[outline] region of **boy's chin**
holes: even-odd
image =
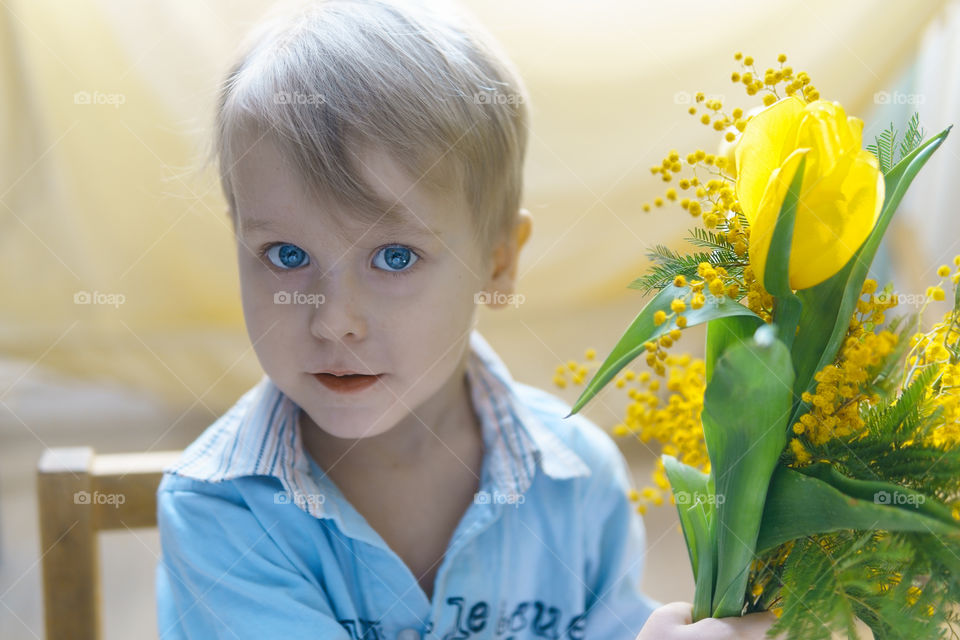
[[[331,422],[331,426],[324,425],[319,427],[327,436],[345,440],[358,440],[371,438],[387,432],[396,425],[393,423],[372,424],[368,423],[354,425],[335,420]]]
[[[311,423],[328,435],[336,438],[352,440],[370,438],[387,432],[397,425],[398,420],[389,414],[389,409],[380,405],[354,406],[332,405],[316,400],[299,405],[311,418],[303,423],[305,428]]]

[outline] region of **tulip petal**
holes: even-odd
[[[797,290],[809,288],[827,279],[840,270],[858,250],[872,230],[882,208],[884,193],[884,181],[875,157],[867,151],[862,150],[841,159],[835,167],[833,172],[814,184],[804,194],[798,210],[791,250],[790,286]]]
[[[797,135],[797,146],[813,148],[815,153],[809,158],[811,175],[826,175],[833,171],[840,160],[845,156],[858,153],[862,144],[858,129],[852,129],[843,107],[838,103],[819,100],[805,106]]]
[[[749,242],[749,252],[751,264],[758,281],[763,283],[766,262],[773,233],[785,197],[802,158],[807,155],[810,149],[795,149],[778,168],[773,169],[758,205],[755,219],[751,222]],[[794,238],[791,244],[791,265],[794,264],[793,252],[796,248],[798,220],[794,224]],[[806,187],[803,186],[801,192],[801,198]],[[799,219],[800,210],[796,212]]]
[[[795,134],[799,116],[804,111],[804,102],[795,95],[778,101],[751,118],[735,150],[737,182],[736,187],[737,197],[743,212],[750,224],[754,224],[761,200],[772,172],[781,166],[783,159],[791,152],[795,142]]]

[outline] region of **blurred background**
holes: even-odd
[[[88,445],[100,452],[180,450],[262,376],[243,324],[232,236],[214,169],[194,170],[207,141],[215,91],[240,38],[270,4],[263,0],[0,0],[0,446],[0,638],[42,638],[41,579],[34,469],[46,447]],[[672,150],[713,149],[719,136],[686,113],[695,92],[722,97],[726,107],[759,105],[729,78],[738,49],[768,67],[782,51],[795,70],[806,70],[823,99],[836,100],[865,121],[864,145],[892,122],[901,130],[915,110],[928,135],[960,121],[960,1],[782,0],[660,2],[617,0],[460,0],[501,42],[528,83],[533,119],[525,205],[534,215],[533,235],[519,263],[522,304],[497,311],[481,308],[479,328],[520,381],[550,389],[572,404],[580,388],[557,389],[551,382],[555,367],[593,347],[602,360],[645,301],[626,285],[646,269],[646,251],[658,242],[681,250],[693,219],[678,206],[641,211],[666,186],[648,170]],[[904,294],[920,294],[936,280],[935,268],[960,252],[960,219],[953,190],[960,175],[960,145],[954,132],[916,181],[898,213],[872,274]],[[138,529],[100,536],[106,638],[154,638],[153,575],[159,547],[155,529]],[[692,599],[692,578],[673,506],[648,510],[645,586],[660,601]],[[610,388],[583,412],[608,432],[623,417],[627,394]],[[639,487],[646,485],[656,451],[635,440],[618,439]],[[672,350],[701,355],[703,334],[693,328]]]

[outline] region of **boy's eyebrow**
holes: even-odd
[[[390,235],[398,233],[406,233],[418,236],[434,236],[438,238],[442,237],[442,232],[431,228],[418,219],[411,220],[398,217],[385,217],[382,222],[377,223],[371,231],[373,233],[381,233],[385,235]]]
[[[241,218],[240,227],[241,231],[246,232],[262,229],[268,230],[275,227],[275,221],[270,219],[251,219]]]
[[[427,226],[418,220],[411,220],[407,218],[415,216],[406,208],[397,207],[397,211],[402,215],[385,216],[381,221],[376,223],[370,231],[371,234],[380,235],[390,235],[403,232],[413,235],[442,237],[442,233]],[[279,226],[275,219],[241,218],[240,226],[241,232],[245,233],[257,230],[278,230]]]

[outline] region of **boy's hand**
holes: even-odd
[[[674,602],[658,608],[652,612],[636,640],[764,640],[768,629],[776,622],[775,616],[769,612],[751,614],[746,616],[717,619],[709,617],[692,624],[692,604],[683,602]]]

